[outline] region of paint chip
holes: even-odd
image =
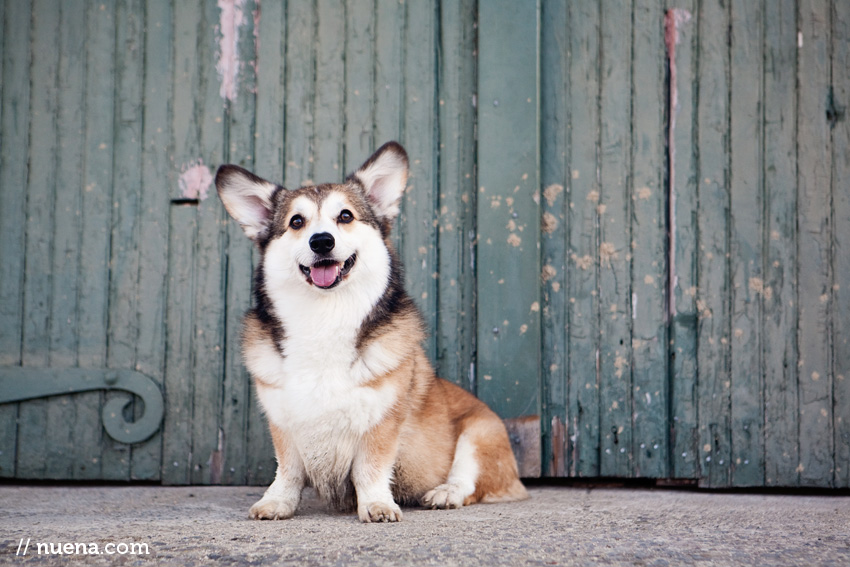
[[[557,275],[557,270],[553,265],[547,264],[542,267],[541,278],[544,283],[553,278]]]
[[[551,184],[545,188],[543,194],[549,206],[554,206],[555,203],[560,194],[564,191],[564,187],[559,184]]]
[[[551,234],[558,228],[559,222],[557,218],[549,212],[545,212],[542,217],[542,224],[541,228],[545,234]]]
[[[639,188],[637,193],[639,198],[643,200],[647,200],[651,197],[652,193],[651,189],[648,187],[643,187]]]
[[[203,160],[200,159],[196,162],[192,162],[183,166],[181,174],[178,181],[179,188],[183,199],[198,199],[202,201],[207,198],[209,189],[213,182],[213,177],[209,168],[203,164]]]

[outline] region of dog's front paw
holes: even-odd
[[[454,484],[442,484],[425,494],[421,501],[422,506],[434,509],[445,509],[460,508],[464,505],[465,496],[461,488]]]
[[[295,513],[297,504],[293,504],[282,499],[268,498],[264,497],[253,505],[250,509],[249,514],[249,518],[257,520],[279,520],[291,518]]]
[[[358,515],[360,520],[365,523],[376,522],[397,522],[402,520],[402,513],[400,507],[393,502],[374,502],[358,505]]]

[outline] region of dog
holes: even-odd
[[[356,511],[361,522],[395,522],[403,519],[399,504],[441,509],[456,508],[478,502],[505,502],[527,498],[503,422],[484,403],[458,386],[437,377],[421,345],[425,335],[421,315],[403,287],[402,266],[388,239],[407,182],[409,163],[405,149],[394,141],[382,146],[341,184],[329,183],[289,190],[260,178],[237,165],[222,165],[214,181],[224,207],[258,248],[260,259],[254,274],[254,305],[244,316],[242,338],[244,362],[251,375],[271,433],[278,465],[275,480],[248,513],[252,519],[288,519],[296,513],[304,486],[312,485],[323,499],[340,511]]]

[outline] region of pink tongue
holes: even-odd
[[[333,284],[336,280],[340,272],[339,264],[333,264],[329,265],[313,266],[310,271],[310,277],[314,284],[320,287],[327,287]]]

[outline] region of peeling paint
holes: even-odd
[[[219,29],[220,36],[219,45],[219,59],[215,67],[221,80],[220,95],[225,101],[232,101],[236,99],[238,75],[241,65],[238,54],[238,28],[243,25],[244,21],[242,9],[245,0],[218,0],[218,6],[221,11]]]
[[[618,258],[618,252],[617,252],[614,244],[610,242],[603,242],[599,247],[601,261],[604,263],[610,264],[611,260]]]
[[[554,205],[557,199],[564,190],[563,186],[559,184],[554,184],[547,186],[544,190],[543,195],[547,202],[550,207]]]
[[[207,198],[209,189],[213,182],[213,177],[209,168],[203,164],[203,160],[199,159],[198,161],[183,166],[178,182],[182,198],[187,199],[199,199],[202,201]]]
[[[519,247],[520,246],[522,241],[520,237],[518,235],[511,233],[507,239],[508,243],[515,247]]]
[[[553,265],[547,264],[543,266],[541,276],[542,280],[544,283],[553,278],[557,275],[557,270]]]
[[[542,223],[541,228],[545,234],[550,234],[557,230],[559,223],[558,219],[550,213],[547,212],[542,215]]]
[[[668,289],[674,290],[678,282],[675,263],[676,239],[676,202],[675,179],[675,146],[673,142],[676,125],[676,119],[679,108],[677,83],[676,46],[679,42],[679,27],[691,20],[691,13],[684,9],[675,8],[667,11],[664,18],[665,40],[669,65],[668,100],[668,159],[669,163],[668,182],[668,193],[669,197],[668,216],[669,236]],[[668,316],[671,320],[675,316],[676,306],[676,301],[668,301]]]
[[[586,255],[580,258],[574,253],[571,257],[578,267],[583,270],[587,270],[593,265],[594,261],[590,255]]]

